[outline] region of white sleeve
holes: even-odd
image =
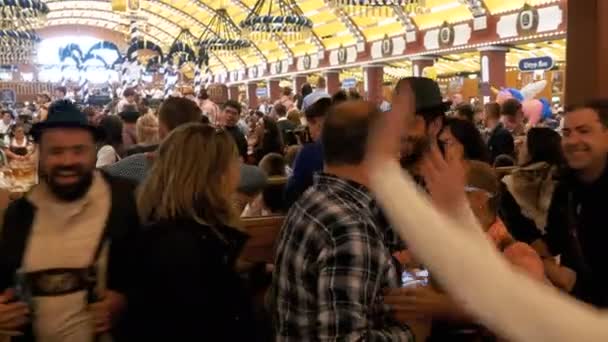
[[[390,161],[372,170],[371,187],[395,229],[414,251],[416,255],[454,298],[485,325],[503,337],[513,341],[537,342],[608,341],[608,316],[595,309],[561,293],[554,289],[530,278],[511,267],[491,244],[489,240],[482,238],[481,228],[470,220],[471,214],[462,214],[466,221],[449,218],[437,211],[426,197],[419,193],[411,177],[403,172],[398,163]]]
[[[97,154],[97,158],[96,167],[99,167],[98,168],[113,164],[117,161],[116,154],[116,153],[113,147],[109,145],[103,145],[105,146],[101,147]]]

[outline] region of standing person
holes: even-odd
[[[164,101],[159,109],[158,120],[159,118],[159,126],[158,133],[161,141],[165,139],[171,131],[184,124],[200,122],[202,115],[200,107],[195,103],[187,99],[181,98],[171,98]],[[146,152],[132,155],[106,167],[105,170],[112,175],[126,178],[135,182],[140,183],[146,178],[155,158],[155,152]],[[241,166],[241,181],[239,185],[239,192],[250,194],[258,192],[266,185],[266,178],[263,172],[256,167],[243,164]]]
[[[37,96],[38,116],[38,121],[45,121],[48,115],[48,109],[50,105],[52,102],[51,96],[47,93],[42,93]]]
[[[289,146],[297,144],[297,140],[294,131],[298,126],[287,118],[287,107],[281,104],[276,104],[273,109],[276,114],[278,118],[276,124],[280,132],[282,139],[286,146]]]
[[[139,153],[152,152],[158,147],[159,141],[159,126],[157,117],[151,112],[137,118],[136,127],[136,132],[138,144],[133,146],[126,151],[127,156]]]
[[[559,342],[582,341],[606,341],[608,337],[607,313],[579,303],[525,276],[505,263],[479,227],[470,211],[463,206],[465,202],[463,169],[459,163],[446,163],[436,150],[427,161],[429,182],[432,188],[433,203],[420,194],[415,183],[401,168],[394,157],[399,151],[400,140],[408,118],[414,110],[410,95],[402,104],[394,103],[397,110],[387,115],[384,121],[369,139],[368,158],[371,169],[370,183],[376,197],[385,210],[394,227],[404,239],[417,248],[417,255],[432,271],[442,284],[471,314],[509,340],[516,341],[546,341]]]
[[[499,155],[504,155],[514,157],[515,151],[514,139],[511,133],[506,129],[501,121],[501,106],[497,103],[493,102],[485,105],[485,126],[488,131],[488,138],[487,143],[490,154],[491,162],[493,165]]]
[[[224,124],[224,128],[232,135],[238,148],[240,155],[243,161],[247,161],[247,152],[248,146],[247,141],[244,135],[238,126],[238,123],[240,119],[242,109],[241,104],[237,102],[232,100],[228,100],[222,107],[222,115]]]
[[[65,100],[67,95],[67,88],[64,86],[59,86],[54,89],[53,97],[53,101]]]
[[[123,109],[118,115],[122,121],[123,128],[122,131],[122,142],[124,149],[126,149],[138,143],[136,131],[136,123],[141,114],[137,107],[133,105],[128,105],[123,107]]]
[[[0,135],[4,136],[8,136],[10,133],[11,129],[14,124],[13,112],[10,110],[3,110],[1,113],[2,117],[0,121]]]
[[[133,106],[137,108],[136,96],[136,92],[134,88],[126,88],[122,94],[122,98],[117,105],[117,108],[116,108],[119,113],[124,111],[126,106]]]
[[[134,282],[128,295],[129,309],[125,324],[130,341],[255,341],[255,332],[249,299],[239,276],[235,270],[235,263],[247,239],[247,235],[235,228],[238,218],[232,207],[231,199],[239,182],[239,158],[238,151],[231,135],[224,130],[201,124],[186,124],[175,129],[161,144],[158,155],[148,177],[140,187],[137,198],[139,213],[145,228],[133,247],[133,271],[131,275]],[[172,294],[159,297],[159,293]]]
[[[308,83],[304,83],[301,88],[297,103],[296,104],[298,110],[303,111],[303,99],[307,96],[313,92],[312,86]]]
[[[408,127],[407,134],[401,146],[401,163],[403,168],[419,176],[418,169],[425,153],[436,140],[442,128],[446,112],[450,106],[450,102],[443,102],[440,90],[438,84],[434,81],[428,78],[420,77],[408,77],[402,79],[397,83],[393,97],[393,102],[396,102],[395,97],[399,97],[403,89],[409,87],[413,90],[416,100],[415,116],[407,123]]]
[[[447,118],[437,140],[439,147],[446,157],[453,157],[462,160],[474,160],[484,162],[489,162],[489,153],[486,145],[480,133],[475,125],[470,121],[457,118]]]
[[[203,115],[209,118],[210,123],[214,125],[218,125],[220,118],[218,117],[220,112],[218,105],[211,101],[208,94],[207,90],[205,88],[201,88],[198,97],[199,101],[199,105],[201,109]]]
[[[305,97],[303,99],[302,111],[306,111],[319,97],[327,97],[331,99],[331,95],[327,92],[326,87],[326,83],[325,78],[319,76],[315,90]]]
[[[103,167],[115,163],[121,159],[120,156],[123,150],[123,122],[116,116],[106,116],[100,121],[99,128],[104,132],[104,137],[100,145],[101,146],[97,154],[97,158],[96,167]]]
[[[95,170],[96,141],[102,135],[71,102],[65,100],[54,103],[49,109],[48,119],[34,126],[33,135],[40,148],[40,183],[22,198],[13,202],[5,212],[0,238],[0,332],[20,330],[23,334],[17,341],[47,341],[70,342],[93,341],[95,334],[108,332],[124,308],[127,269],[126,265],[130,234],[139,227],[132,184]]]
[[[405,341],[424,340],[423,325],[419,322],[395,318],[382,303],[383,289],[399,287],[401,276],[392,257],[392,233],[389,226],[385,225],[375,206],[375,202],[368,189],[368,172],[364,159],[368,131],[380,116],[377,105],[360,101],[341,103],[328,112],[321,138],[325,165],[324,172],[318,175],[312,188],[303,195],[289,211],[278,240],[272,286],[273,309],[277,341],[316,341],[320,340],[337,341]]]
[[[294,163],[293,172],[286,186],[286,204],[289,208],[313,183],[314,174],[323,170],[323,148],[320,138],[326,115],[332,104],[331,99],[328,94],[317,93],[313,93],[309,99],[309,106],[305,112],[307,127],[312,143],[304,145],[296,157]]]
[[[284,147],[280,131],[279,130],[275,121],[269,117],[265,116],[258,128],[261,132],[258,135],[258,143],[253,150],[253,154],[256,161],[257,162],[261,161],[264,156],[271,153],[283,154]]]
[[[608,232],[605,228],[605,199],[608,192],[608,100],[590,101],[579,107],[574,108],[565,114],[562,135],[562,145],[568,169],[555,189],[547,217],[546,234],[543,238],[546,247],[538,248],[545,258],[545,267],[547,274],[554,284],[570,293],[577,298],[600,308],[608,308],[608,273],[605,263],[608,258],[608,251],[604,245],[608,238]],[[554,262],[553,255],[560,255],[560,266]]]

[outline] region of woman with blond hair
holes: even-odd
[[[126,154],[129,155],[140,153],[152,152],[158,147],[159,139],[159,135],[158,131],[159,127],[158,119],[153,113],[147,113],[137,119],[136,126],[136,134],[138,143],[127,150]]]
[[[138,210],[144,228],[133,245],[133,270],[129,296],[129,308],[125,330],[130,341],[250,341],[253,328],[248,297],[234,266],[248,235],[232,227],[239,218],[233,211],[231,197],[236,191],[239,180],[239,160],[238,151],[231,135],[226,131],[207,125],[195,123],[178,127],[162,143],[150,174],[139,189],[137,197]]]

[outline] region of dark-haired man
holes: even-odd
[[[512,135],[517,136],[523,134],[524,126],[523,122],[524,118],[522,107],[522,104],[518,100],[514,99],[507,99],[501,106],[501,120],[504,126]]]
[[[237,146],[240,155],[243,161],[246,161],[247,159],[248,144],[245,136],[238,126],[238,124],[242,111],[242,107],[240,103],[233,100],[229,100],[224,103],[222,107],[222,111],[221,115],[224,129],[230,133],[233,137]]]
[[[407,135],[402,146],[402,151],[401,162],[402,166],[415,174],[419,163],[432,144],[437,138],[442,127],[446,112],[449,108],[450,104],[447,102],[443,102],[439,87],[437,83],[429,78],[419,77],[408,77],[402,79],[397,83],[394,96],[400,96],[400,92],[406,84],[410,86],[416,101],[415,115],[412,121],[408,123]]]
[[[130,182],[95,171],[96,143],[101,136],[99,131],[88,123],[88,118],[66,99],[51,104],[47,120],[34,126],[32,133],[40,149],[39,165],[40,181],[26,196],[12,203],[5,213],[0,238],[0,331],[21,331],[24,335],[19,341],[49,341],[67,342],[92,341],[96,334],[109,331],[112,322],[124,307],[127,274],[126,263],[131,232],[136,230],[139,222],[134,197],[135,186]]]
[[[183,124],[201,121],[202,115],[200,107],[192,101],[184,98],[174,98],[172,97],[164,101],[159,109],[159,136],[161,140],[168,136],[174,129]],[[109,174],[126,178],[139,183],[145,178],[152,164],[154,153],[141,153],[132,155],[104,168]],[[246,194],[253,194],[259,192],[266,185],[266,177],[260,169],[254,166],[243,164],[241,166],[241,174],[239,187],[239,191]]]
[[[489,103],[485,105],[485,126],[489,133],[487,144],[490,152],[491,162],[493,164],[498,156],[503,155],[514,157],[515,151],[514,139],[512,134],[506,129],[501,121],[501,106],[497,103]]]
[[[313,183],[313,175],[323,169],[323,146],[320,140],[321,133],[325,119],[327,113],[332,104],[331,98],[328,93],[320,92],[314,92],[307,96],[308,102],[305,112],[308,131],[313,142],[308,144],[304,145],[296,157],[294,164],[293,172],[286,186],[286,204],[289,208]]]
[[[569,169],[556,188],[553,195],[547,221],[545,241],[546,247],[538,241],[534,244],[545,258],[545,269],[550,279],[559,287],[571,293],[579,299],[601,308],[608,308],[608,268],[606,267],[608,234],[606,227],[606,194],[608,194],[608,100],[590,102],[574,109],[565,114],[562,142],[564,153]],[[560,266],[555,263],[551,255],[561,255]]]
[[[273,112],[277,115],[277,126],[281,134],[283,141],[286,146],[291,146],[297,144],[297,140],[294,132],[293,131],[297,128],[296,124],[287,118],[287,107],[281,103],[277,103],[273,108]]]
[[[365,154],[370,127],[381,117],[376,104],[359,101],[348,101],[333,107],[327,115],[321,137],[325,165],[324,171],[316,176],[314,185],[300,197],[289,212],[278,240],[272,291],[277,341],[413,341],[418,326],[398,321],[387,311],[382,303],[382,291],[387,288],[396,288],[400,283],[400,275],[391,255],[392,232],[379,215],[374,199],[368,189],[369,175]]]

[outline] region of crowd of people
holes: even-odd
[[[608,274],[603,272],[602,195],[608,175],[608,101],[592,101],[569,109],[560,118],[559,133],[553,121],[527,126],[521,104],[515,99],[486,104],[482,110],[467,104],[446,102],[434,80],[412,76],[396,83],[391,105],[366,102],[353,90],[329,94],[321,77],[315,88],[306,83],[295,96],[287,87],[277,101],[250,108],[234,99],[215,104],[204,89],[198,96],[168,97],[156,108],[141,98],[136,89],[125,89],[122,98],[104,110],[91,106],[83,108],[65,98],[65,90],[60,88],[55,96],[41,95],[31,128],[14,122],[10,112],[2,114],[0,134],[10,134],[5,152],[8,159],[37,158],[39,183],[18,199],[1,198],[2,224],[0,231],[0,336],[19,341],[146,341],[150,340],[277,341],[569,341],[567,327],[554,327],[560,334],[528,328],[538,319],[541,325],[559,321],[550,302],[594,321],[594,308],[608,308]],[[249,237],[242,220],[253,217],[284,217],[272,263],[251,263],[243,257]],[[527,321],[516,319],[524,327],[517,328],[507,319],[525,308]],[[603,331],[594,330],[585,342],[602,335]],[[564,299],[566,293],[587,305]],[[544,303],[544,308],[533,308],[530,303]],[[261,290],[265,300],[256,300]]]

